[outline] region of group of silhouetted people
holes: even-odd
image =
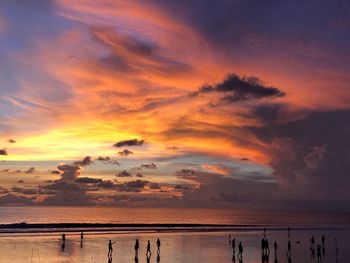
[[[229,244],[232,248],[232,261],[234,262],[236,261],[235,252],[235,247],[236,239],[234,238],[232,239],[231,233],[229,236]],[[239,261],[239,263],[242,263],[243,261],[243,246],[241,242],[239,242],[238,247],[238,253],[237,257]]]
[[[321,244],[318,244],[315,248],[315,240],[314,236],[311,237],[310,242],[310,255],[312,259],[316,259],[315,258],[317,254],[317,260],[318,262],[322,262],[323,258],[325,258],[326,247],[325,242],[325,237],[326,236],[322,235],[321,240]],[[337,238],[335,238],[336,257],[336,263],[338,260],[338,251]]]
[[[113,244],[117,243],[116,242],[112,242],[112,240],[108,240],[108,263],[111,263],[112,261],[113,249]],[[151,257],[151,244],[149,240],[147,241],[146,250],[147,262],[149,262]],[[135,262],[138,262],[138,253],[140,246],[139,240],[137,239],[136,239],[134,247],[135,251]],[[161,242],[159,238],[158,238],[156,242],[157,250],[157,262],[160,262],[160,252]],[[66,236],[64,232],[61,236],[61,240],[62,242],[61,247],[63,253],[65,249]],[[82,231],[80,234],[80,246],[83,247],[84,234]]]
[[[262,263],[268,262],[269,260],[270,251],[269,246],[269,242],[267,238],[266,237],[266,229],[264,229],[264,235],[261,241],[261,251]]]
[[[326,236],[322,235],[321,240],[321,244],[315,245],[315,240],[314,236],[311,237],[310,242],[310,256],[313,261],[317,256],[317,262],[321,263],[325,256],[326,248],[325,241],[325,237]],[[266,231],[264,228],[264,233],[263,237],[261,241],[261,247],[262,263],[268,263],[270,254],[269,242],[266,236]],[[232,249],[232,261],[236,263],[235,251],[236,253],[236,238],[232,238],[231,233],[229,236],[229,244]],[[290,237],[290,230],[288,227],[287,259],[290,263],[292,259],[292,249]],[[108,263],[112,263],[113,245],[117,242],[112,242],[112,240],[108,240]],[[243,263],[243,246],[241,240],[238,245],[238,253],[237,258],[239,263]],[[147,262],[149,262],[152,254],[151,249],[151,244],[148,239],[146,247],[146,254]],[[138,253],[140,246],[139,240],[137,238],[134,245],[135,253],[135,263],[139,262],[138,261]],[[157,250],[157,262],[160,262],[160,252],[161,242],[159,237],[156,242]],[[273,245],[274,249],[274,254],[275,258],[274,263],[278,263],[277,257],[277,253],[278,245],[276,240]],[[61,245],[62,253],[65,249],[66,235],[63,233],[61,237],[62,244]],[[338,247],[337,238],[335,238],[336,262],[338,262],[338,256],[339,252]],[[82,231],[80,234],[80,242],[82,248],[83,246],[84,234]],[[295,242],[300,244],[300,241]]]

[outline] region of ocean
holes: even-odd
[[[26,224],[41,224],[40,229],[33,229],[22,232],[15,228],[0,233],[0,263],[33,263],[37,262],[62,263],[132,262],[137,263],[145,262],[180,263],[188,262],[215,263],[225,262],[252,263],[317,262],[317,251],[314,258],[310,252],[310,239],[313,235],[315,239],[315,246],[322,245],[321,236],[325,236],[324,254],[322,253],[322,263],[350,263],[350,226],[349,214],[341,213],[302,212],[221,209],[122,208],[80,207],[1,207],[0,212],[0,224],[8,224],[26,222]],[[105,228],[101,231],[97,228],[82,229],[84,228],[52,229],[48,232],[47,224],[61,224],[63,223],[75,224],[79,223],[122,224],[132,226],[126,231],[121,229]],[[264,233],[266,227],[266,236],[270,243],[270,254],[268,259],[261,257],[260,243]],[[197,224],[206,225],[196,228],[192,226],[179,229],[169,228],[157,228],[157,224]],[[145,256],[147,240],[150,240],[152,255],[149,259]],[[220,228],[207,230],[207,226],[212,224],[230,226],[224,230]],[[114,241],[113,247],[112,258],[108,258],[108,240]],[[134,244],[137,238],[140,242],[140,249],[137,257],[135,257]],[[228,241],[229,234],[236,240],[235,253]],[[238,245],[241,241],[243,248],[243,255],[241,261],[238,255]],[[158,237],[161,241],[160,254],[156,253],[156,241]],[[287,257],[287,240],[291,241],[291,257]],[[152,224],[152,227],[146,229],[140,228],[138,224]],[[279,245],[275,255],[272,245],[275,241]],[[64,231],[66,235],[66,242],[62,242],[61,235]],[[84,231],[84,239],[80,239],[80,231]],[[287,230],[290,226],[290,237]]]

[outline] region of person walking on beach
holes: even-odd
[[[80,234],[80,246],[82,249],[83,245],[84,234],[82,231]]]
[[[321,247],[320,245],[317,245],[317,260],[318,262],[322,262]]]
[[[157,254],[161,253],[160,252],[160,249],[161,243],[159,238],[158,238],[156,243],[157,245]]]
[[[147,257],[150,257],[151,255],[151,245],[149,240],[148,239],[146,249],[146,253]]]
[[[63,232],[62,237],[62,241],[64,244],[66,237],[66,236]]]
[[[335,238],[335,244],[336,258],[336,262],[338,262],[339,249],[338,248],[337,238]]]
[[[277,253],[278,245],[276,241],[275,240],[273,247],[274,245],[274,253],[276,259]]]
[[[322,253],[324,257],[325,255],[325,237],[323,234],[321,239],[322,243]]]
[[[238,257],[240,259],[242,259],[243,249],[242,243],[240,242],[239,241],[238,250],[239,250]]]
[[[233,253],[235,253],[235,238],[233,238],[231,242]]]
[[[115,244],[115,242],[113,242],[110,240],[109,239],[108,246],[108,258],[111,258],[112,257],[113,249],[113,244]]]
[[[135,257],[139,256],[138,255],[139,246],[139,242],[138,239],[136,239],[135,246],[134,245],[135,251]]]
[[[291,242],[292,241],[288,240],[287,251],[287,257],[290,258],[291,258]]]

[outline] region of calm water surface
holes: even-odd
[[[93,207],[0,207],[0,224],[15,223],[23,222],[30,223],[191,223],[214,224],[260,225],[273,226],[273,225],[292,226],[315,226],[319,225],[328,226],[333,226],[350,225],[350,213],[322,213],[273,211],[247,210],[223,209],[206,209],[154,208],[115,208]]]

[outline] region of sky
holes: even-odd
[[[88,0],[84,1],[68,0],[1,0],[0,8],[0,205],[39,205],[145,207],[213,207],[267,209],[306,209],[350,211],[350,87],[350,19],[350,3],[342,0],[277,1],[241,0],[156,0]]]

